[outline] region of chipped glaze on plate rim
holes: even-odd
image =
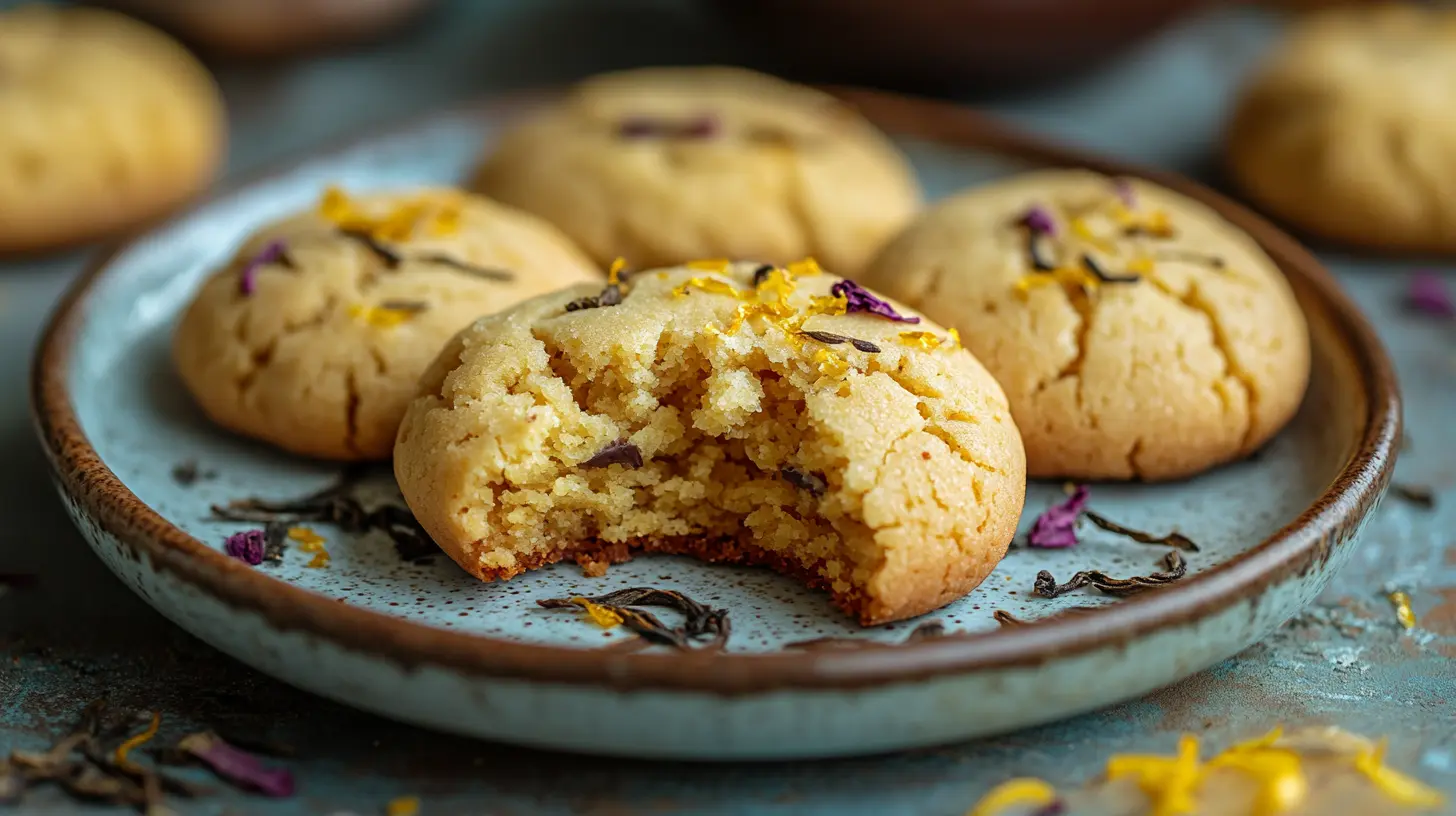
[[[1154,631],[1203,619],[1284,580],[1322,566],[1342,533],[1355,529],[1377,503],[1391,480],[1401,435],[1401,404],[1393,367],[1371,326],[1327,271],[1306,249],[1252,211],[1188,179],[1061,147],[1021,133],[953,104],[861,89],[827,88],[888,132],[1025,160],[1039,166],[1083,167],[1107,174],[1141,177],[1201,201],[1254,237],[1302,293],[1304,307],[1322,310],[1343,341],[1337,353],[1350,356],[1369,407],[1366,422],[1337,478],[1293,521],[1242,555],[1172,586],[1130,598],[1088,615],[1058,616],[1026,625],[887,647],[879,643],[828,651],[792,651],[764,654],[690,652],[632,653],[526,644],[435,628],[354,607],[270,577],[190,537],[135,496],[101,459],[83,431],[67,385],[75,343],[96,283],[136,237],[100,255],[72,285],[50,319],[36,352],[30,383],[33,419],[60,486],[123,544],[125,557],[150,563],[234,608],[256,612],[277,629],[309,632],[355,651],[374,654],[408,668],[431,663],[469,675],[605,686],[620,690],[655,689],[738,695],[785,689],[846,689],[1047,663],[1057,658],[1125,643]],[[508,119],[561,93],[556,90],[521,92],[425,118],[407,126],[371,133],[219,187],[205,202],[232,196],[312,158],[419,128],[461,113]]]

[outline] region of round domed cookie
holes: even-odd
[[[1070,170],[1033,171],[941,201],[883,250],[865,275],[865,282],[960,330],[966,345],[1004,386],[1026,446],[1029,473],[1036,477],[1163,480],[1184,477],[1252,452],[1290,420],[1302,398],[1310,366],[1307,327],[1286,279],[1252,239],[1200,203],[1150,183]]]
[[[540,297],[478,321],[458,335],[435,361],[400,427],[394,469],[405,499],[426,530],[464,569],[482,580],[503,579],[555,561],[575,559],[593,574],[637,551],[689,554],[709,561],[768,566],[830,592],[838,605],[867,625],[929,612],[969,592],[993,570],[1014,534],[1024,498],[1025,463],[1021,442],[1000,388],[955,336],[805,262],[784,268],[718,261],[631,275],[618,304],[585,309],[598,289],[585,286]]]
[[[669,266],[707,257],[786,263],[809,254],[836,271],[851,275],[916,212],[921,197],[911,168],[891,143],[860,116],[839,101],[811,89],[739,68],[704,67],[643,69],[596,77],[576,87],[562,100],[507,132],[479,169],[473,184],[486,194],[551,220],[602,263],[619,256],[638,268]]]
[[[181,203],[208,185],[223,156],[226,124],[221,98],[209,74],[184,49],[159,32],[118,14],[95,9],[29,5],[0,13],[0,252],[30,251],[89,240],[141,223]]]
[[[1299,228],[1342,243],[1399,251],[1456,252],[1456,121],[1446,112],[1456,93],[1456,9],[1385,4],[1328,10],[1296,23],[1249,82],[1235,108],[1226,136],[1226,162],[1235,181],[1253,201]]]
[[[530,296],[601,277],[594,265],[555,229],[533,217],[481,198],[446,189],[377,193],[355,197],[330,188],[317,208],[265,227],[250,237],[231,262],[205,281],[184,314],[173,338],[173,356],[182,380],[208,416],[222,426],[299,454],[338,460],[388,459],[397,427],[421,375],[444,344],[470,321]]]

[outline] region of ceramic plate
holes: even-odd
[[[202,278],[260,223],[313,203],[327,182],[359,189],[457,181],[504,123],[545,97],[525,97],[445,114],[243,183],[113,253],[80,281],[59,309],[38,353],[33,386],[36,420],[69,510],[97,553],[126,584],[183,628],[255,667],[315,693],[396,718],[449,731],[547,747],[626,755],[709,759],[812,757],[875,752],[958,740],[1048,721],[1138,695],[1198,671],[1252,644],[1311,600],[1345,560],[1390,477],[1400,428],[1398,397],[1388,360],[1365,320],[1313,257],[1255,216],[1192,183],[1033,142],[954,107],[859,91],[840,92],[903,143],[932,198],[1035,165],[1082,165],[1107,172],[1142,175],[1207,201],[1259,239],[1292,280],[1311,323],[1314,367],[1310,392],[1295,423],[1254,458],[1181,484],[1094,487],[1094,507],[1119,522],[1157,532],[1176,528],[1200,543],[1186,580],[1120,602],[1087,590],[1050,601],[1030,595],[1035,574],[1097,568],[1119,575],[1154,571],[1163,551],[1093,530],[1075,550],[1013,550],[982,588],[922,620],[862,631],[815,593],[765,570],[711,566],[675,557],[641,557],[595,580],[564,564],[495,584],[479,584],[442,556],[422,565],[402,562],[381,533],[355,537],[323,526],[333,558],[328,568],[308,568],[306,555],[292,550],[281,565],[251,568],[222,554],[223,538],[244,526],[209,520],[209,505],[249,495],[288,497],[324,485],[338,469],[283,455],[211,427],[191,404],[169,364],[168,343],[175,319]],[[629,634],[597,628],[570,611],[540,609],[534,601],[641,585],[671,588],[730,611],[734,635],[723,653],[610,649]],[[1060,495],[1060,485],[1032,485],[1022,526]],[[172,477],[173,466],[191,460],[217,476],[185,487]],[[908,631],[929,619],[943,622],[951,636],[904,644]],[[825,637],[861,640],[848,647],[803,650],[785,645]],[[1043,623],[998,625],[996,610]],[[394,490],[386,468],[370,484],[383,495]],[[1073,607],[1093,607],[1088,615],[1056,615]]]

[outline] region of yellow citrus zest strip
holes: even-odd
[[[612,628],[623,624],[623,618],[617,611],[590,601],[583,597],[571,598],[571,602],[581,607],[589,619],[603,628]]]
[[[619,279],[621,272],[625,270],[626,266],[626,260],[622,257],[617,257],[611,264],[608,271],[608,281],[609,285],[615,285],[620,283]]]
[[[349,306],[348,313],[350,317],[380,328],[392,328],[413,319],[417,314],[415,310],[368,306],[359,304]]]
[[[1442,793],[1413,778],[1385,766],[1384,759],[1389,740],[1382,738],[1373,749],[1359,751],[1354,762],[1356,770],[1363,774],[1386,796],[1401,805],[1419,809],[1433,809],[1443,806],[1446,800]]]
[[[1308,784],[1297,753],[1276,746],[1283,735],[1282,728],[1276,728],[1263,736],[1234,745],[1208,763],[1208,769],[1227,768],[1240,771],[1254,777],[1259,786],[1251,816],[1281,816],[1300,806],[1308,794]]]
[[[791,275],[798,277],[810,276],[824,274],[824,270],[813,257],[807,257],[799,261],[789,263],[786,268]]]
[[[289,528],[287,535],[289,539],[298,542],[300,551],[313,554],[313,558],[304,566],[310,568],[318,568],[327,567],[331,561],[331,557],[324,546],[326,540],[308,527],[299,526]]]
[[[948,329],[948,333],[952,348],[961,348],[963,345],[960,334],[957,329],[952,327]]]
[[[127,758],[130,751],[151,740],[157,734],[160,724],[160,712],[153,712],[150,723],[144,731],[128,739],[116,748],[113,755],[114,762],[118,765],[129,770],[139,767]]]
[[[1082,218],[1072,218],[1070,224],[1071,230],[1084,242],[1107,254],[1114,254],[1114,250],[1109,242],[1103,238],[1095,234]]]
[[[726,273],[731,262],[726,259],[704,259],[700,260],[689,261],[686,265],[687,268],[697,271],[702,271],[720,274]]]
[[[965,816],[995,816],[1010,807],[1019,805],[1038,806],[1050,805],[1057,800],[1056,790],[1048,783],[1036,778],[1014,778],[998,785],[982,797]]]
[[[713,294],[725,295],[730,297],[741,298],[743,294],[729,283],[714,278],[694,277],[674,288],[673,293],[674,297],[682,297],[688,295],[691,289],[696,289]]]
[[[931,332],[923,331],[906,331],[898,333],[899,341],[906,345],[915,346],[927,350],[932,350],[941,345],[942,341],[940,337]]]
[[[1109,759],[1106,771],[1109,781],[1132,776],[1141,790],[1151,801],[1153,808],[1150,816],[1177,816],[1194,812],[1196,805],[1193,794],[1201,780],[1202,770],[1199,764],[1197,739],[1189,734],[1180,738],[1177,756],[1173,758],[1155,755],[1115,755]]]
[[[300,543],[300,549],[306,552],[316,552],[318,547],[325,543],[325,539],[310,528],[302,526],[289,527],[287,534],[289,539]]]
[[[366,233],[378,240],[400,242],[410,240],[421,225],[429,235],[437,237],[453,234],[459,229],[461,204],[456,196],[421,195],[398,203],[393,209],[381,216],[375,216],[365,212],[340,188],[331,186],[324,191],[318,206],[318,213],[341,229]]]
[[[1397,590],[1390,593],[1388,597],[1395,609],[1397,619],[1404,629],[1409,630],[1415,627],[1417,620],[1411,605],[1411,599],[1406,592]]]
[[[813,360],[821,374],[828,376],[840,376],[847,372],[851,365],[847,360],[829,349],[821,348],[813,354]]]
[[[386,816],[417,816],[420,810],[420,799],[416,796],[401,796],[389,801],[386,806]]]

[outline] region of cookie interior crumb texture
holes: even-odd
[[[209,73],[180,46],[161,33],[121,15],[97,9],[28,5],[0,13],[0,251],[32,251],[97,238],[150,219],[176,206],[205,187],[223,160],[226,126],[222,99]]]
[[[173,338],[173,357],[184,384],[211,419],[222,426],[302,455],[339,460],[388,459],[400,420],[421,375],[447,340],[477,317],[558,287],[601,278],[601,271],[550,224],[482,198],[445,188],[351,196],[335,190],[325,194],[318,208],[269,225],[250,236],[232,260],[204,282],[184,314]]]
[[[1252,239],[1199,202],[1140,180],[1116,180],[1085,171],[1049,170],[1025,174],[962,193],[938,204],[888,246],[867,271],[865,282],[962,331],[966,345],[1004,386],[1026,446],[1030,474],[1039,478],[1166,480],[1188,476],[1256,450],[1292,418],[1304,394],[1310,366],[1308,327],[1285,277]]]
[[[483,580],[507,578],[541,565],[572,558],[594,569],[640,550],[689,554],[711,561],[766,565],[830,592],[838,605],[867,624],[905,618],[934,609],[970,591],[995,567],[1014,533],[1024,498],[1025,457],[1001,389],[949,332],[927,321],[913,326],[862,313],[844,314],[844,299],[829,296],[835,276],[774,271],[753,286],[755,264],[714,263],[632,275],[621,305],[566,311],[567,303],[596,292],[588,286],[544,296],[479,321],[456,337],[433,364],[400,428],[394,466],[404,495],[424,527],[463,568]]]
[[[700,67],[640,69],[595,77],[577,86],[562,100],[507,131],[479,169],[474,184],[485,194],[551,220],[603,264],[620,255],[637,267],[669,266],[705,256],[787,263],[810,254],[838,273],[852,275],[919,209],[920,191],[912,169],[892,143],[848,106],[819,91],[739,68]]]

